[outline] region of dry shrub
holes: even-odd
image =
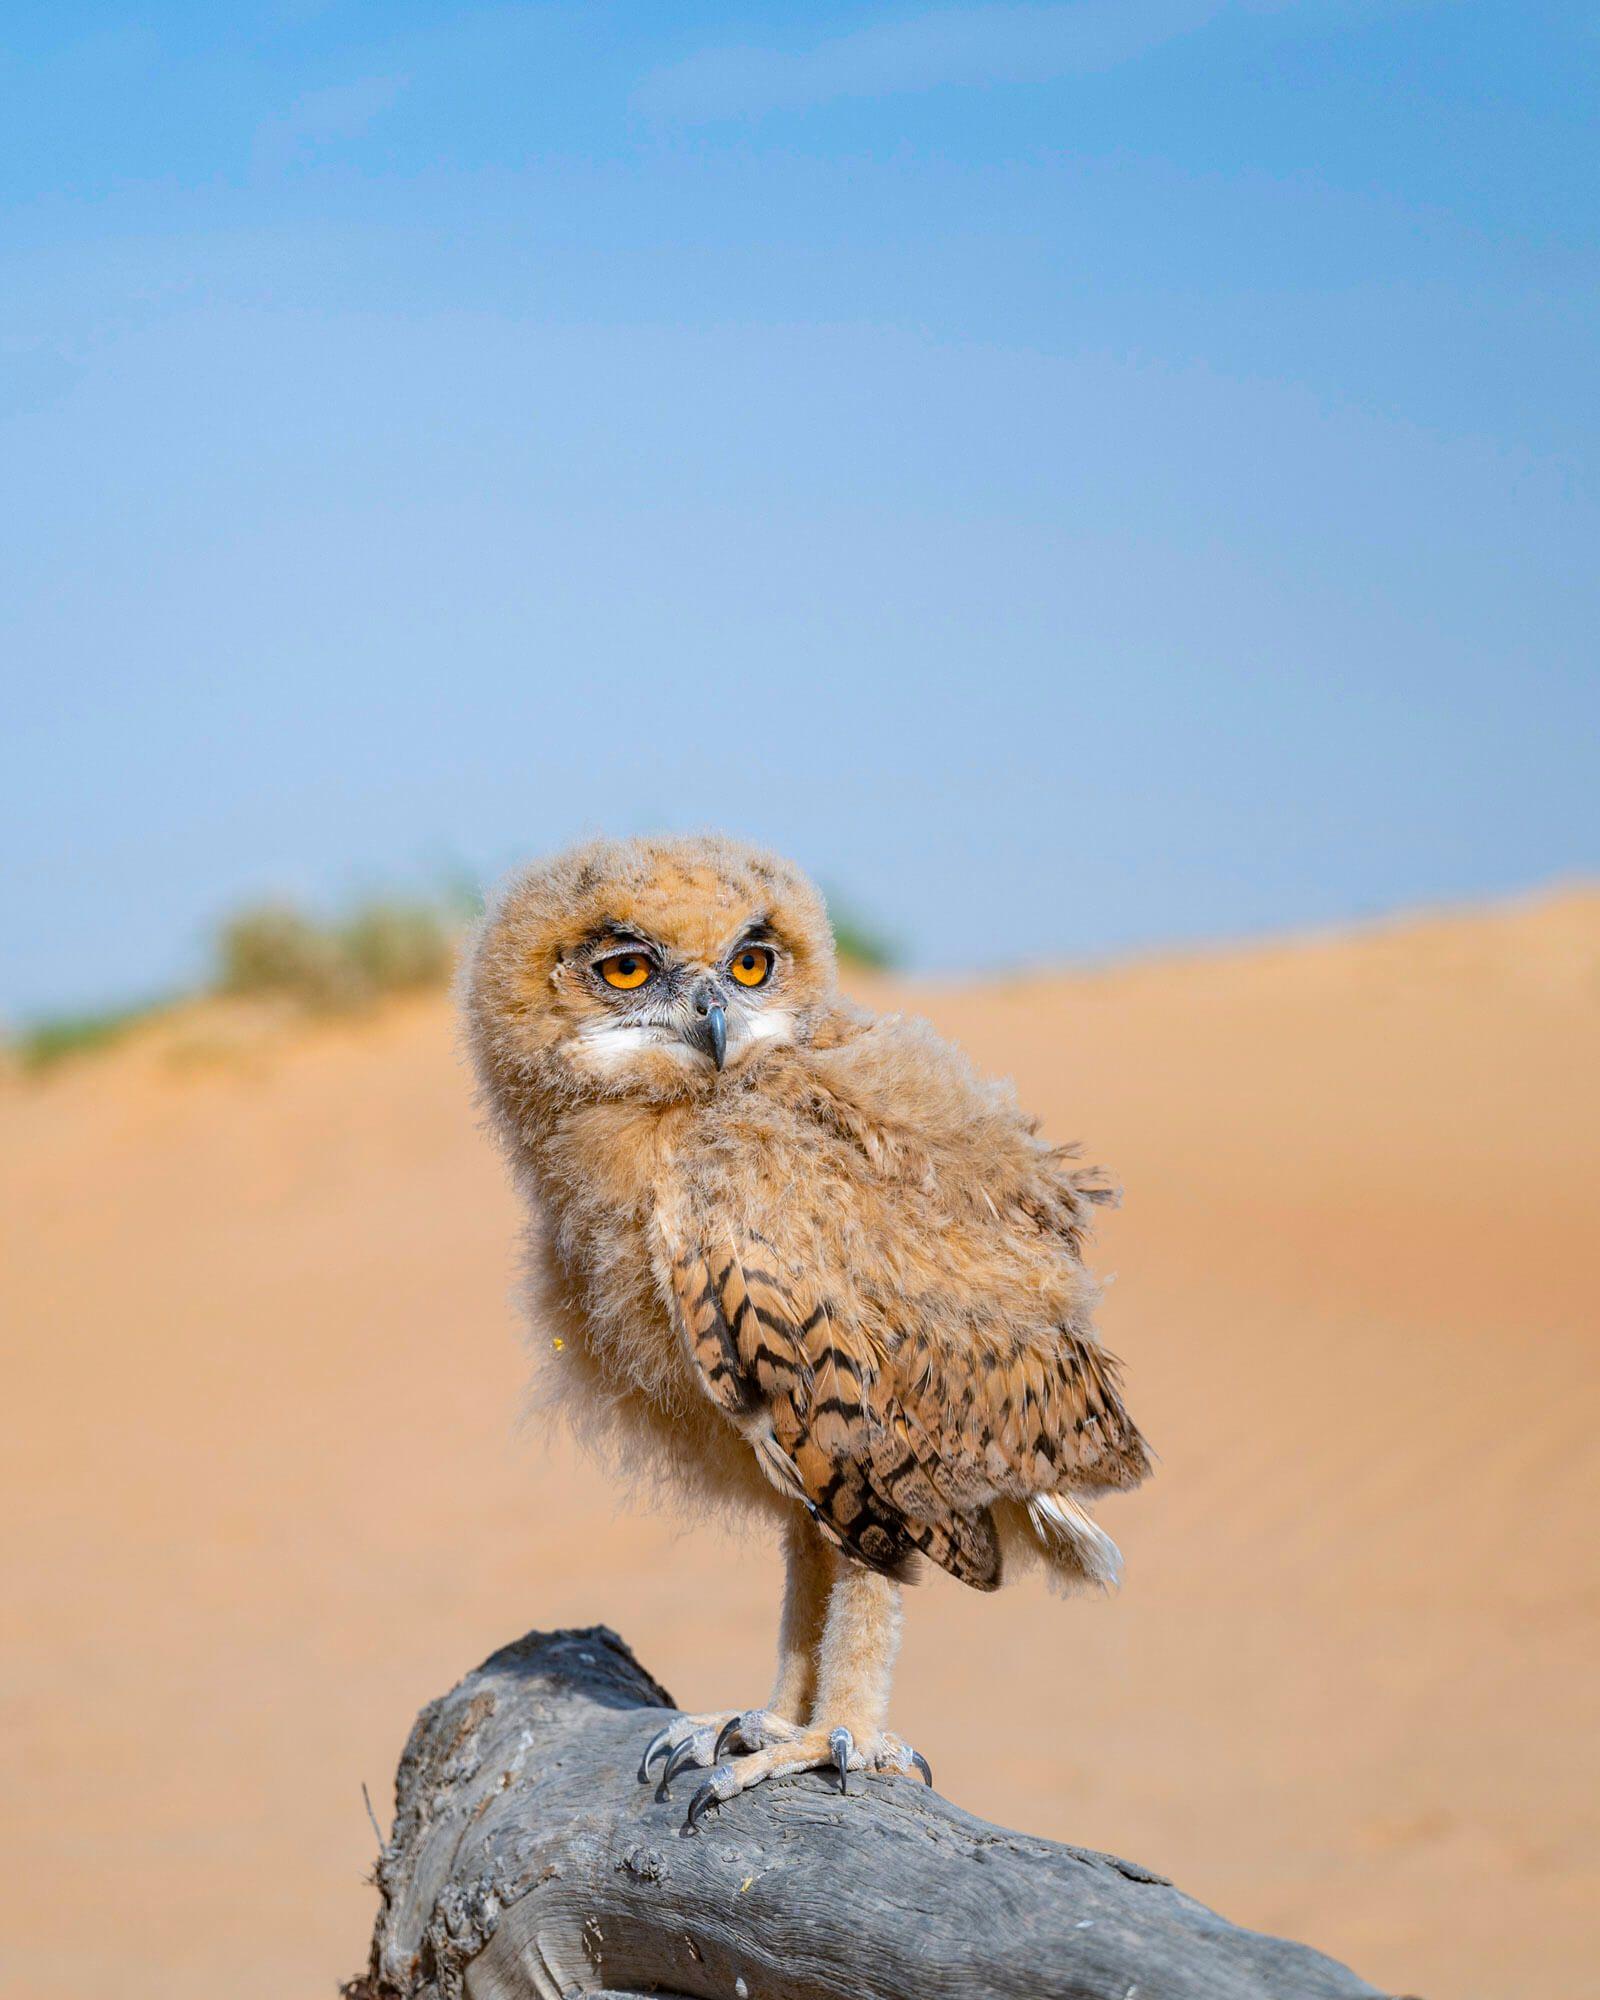
[[[450,976],[454,951],[454,930],[445,913],[430,904],[389,900],[366,905],[341,922],[322,923],[290,905],[274,902],[242,911],[225,923],[218,938],[218,988],[229,995],[288,998],[315,1012],[356,1007],[388,994],[442,984]]]

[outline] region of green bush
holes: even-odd
[[[14,1043],[18,1061],[24,1072],[40,1072],[68,1058],[106,1048],[160,1008],[160,1001],[103,1010],[45,1017],[23,1031]]]
[[[217,939],[218,988],[227,995],[287,997],[318,1008],[351,1004],[362,997],[360,979],[355,975],[333,931],[286,904],[264,904],[243,910],[224,922]]]
[[[389,902],[372,904],[356,914],[336,935],[347,962],[373,992],[399,991],[442,984],[451,976],[454,960],[453,939],[442,913],[428,905]]]
[[[365,905],[340,922],[320,922],[288,904],[265,904],[242,911],[223,925],[217,944],[218,989],[230,995],[284,997],[317,1011],[359,1006],[385,994],[441,984],[449,978],[453,960],[453,926],[444,912],[429,903],[388,900]]]

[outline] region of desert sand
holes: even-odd
[[[1238,1921],[1307,1938],[1393,1991],[1467,2000],[1600,1992],[1599,1352],[1595,1324],[1600,894],[1574,890],[1507,907],[1079,973],[871,990],[872,1002],[924,1011],[1125,1186],[1094,1250],[1110,1285],[1101,1323],[1161,1461],[1154,1482],[1102,1510],[1128,1561],[1118,1598],[1060,1602],[1031,1580],[990,1601],[938,1579],[911,1595],[894,1722],[930,1755],[941,1789],[983,1815],[1155,1864]],[[357,1020],[296,1029],[199,1009],[112,1052],[3,1089],[9,1418],[0,1493],[7,1529],[1,1984],[17,2000],[322,2000],[363,1962],[373,1903],[363,1780],[386,1819],[394,1763],[416,1708],[525,1627],[610,1621],[686,1704],[749,1703],[767,1683],[778,1573],[770,1549],[626,1509],[563,1439],[517,1428],[524,1365],[510,1300],[516,1216],[437,997]]]

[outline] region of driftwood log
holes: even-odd
[[[1024,1836],[977,1820],[913,1779],[856,1780],[842,1799],[832,1773],[777,1779],[718,1809],[688,1838],[680,1833],[692,1771],[663,1805],[635,1777],[643,1744],[675,1706],[614,1632],[598,1627],[530,1635],[497,1653],[418,1718],[398,1770],[395,1826],[375,1872],[381,1899],[367,1974],[344,1988],[348,2000],[565,2000],[565,1996],[697,1996],[708,2000],[1164,2000],[1356,2000],[1377,1990],[1316,1951],[1234,1927],[1149,1870],[1107,1855]]]

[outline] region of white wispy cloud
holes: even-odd
[[[802,108],[841,98],[915,92],[945,85],[988,85],[1042,80],[1109,69],[1198,26],[1228,9],[1232,0],[1064,0],[1064,4],[951,6],[866,26],[797,51],[741,44],[709,48],[649,75],[635,93],[635,104],[649,115],[687,120],[752,115],[768,110]]]
[[[263,123],[256,132],[257,157],[276,163],[318,146],[360,138],[394,105],[411,81],[406,75],[375,75],[310,91],[296,98],[281,115]]]

